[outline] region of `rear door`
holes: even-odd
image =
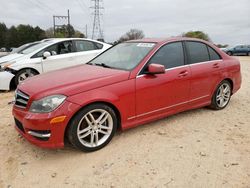
[[[154,56],[149,61],[143,70],[141,75],[137,76],[136,81],[136,111],[137,117],[149,118],[153,115],[163,114],[173,111],[177,111],[184,108],[189,98],[190,80],[190,70],[189,66],[184,64],[184,53],[183,49],[182,42],[175,42],[173,43],[167,44],[158,50]],[[145,74],[143,73],[147,71],[147,66],[152,63],[164,65],[166,69],[165,74],[157,74],[153,75]]]
[[[73,40],[76,51],[76,55],[75,58],[76,64],[84,64],[88,62],[98,55],[98,54],[102,52],[102,49],[103,45],[99,43],[94,42],[85,40]]]
[[[210,100],[211,95],[214,88],[219,81],[221,77],[221,71],[223,67],[223,62],[221,59],[220,55],[213,49],[204,43],[195,41],[185,41],[188,57],[188,64],[190,65],[192,77],[191,76],[190,89],[190,102],[200,104],[204,101],[204,103]]]

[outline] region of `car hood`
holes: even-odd
[[[38,99],[46,96],[58,94],[62,94],[67,96],[71,96],[82,92],[94,89],[126,80],[128,80],[130,72],[121,70],[106,68],[101,67],[92,65],[88,65],[84,65],[76,66],[47,73],[33,77],[19,84],[18,89],[27,94],[34,99]]]
[[[15,54],[10,54],[0,58],[0,64],[1,64],[13,61],[19,58],[24,56],[24,54],[23,54],[13,53]]]

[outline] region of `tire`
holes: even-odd
[[[234,54],[230,51],[226,53],[230,56],[231,56]]]
[[[16,87],[19,83],[20,83],[28,78],[29,78],[38,74],[37,72],[31,69],[22,69],[24,70],[20,70],[15,76],[15,80],[14,78],[15,82]]]
[[[225,108],[228,104],[230,100],[232,92],[232,87],[229,81],[225,80],[223,80],[218,86],[216,90],[213,95],[210,107],[211,108],[215,110],[220,110]]]
[[[67,137],[69,141],[73,146],[82,151],[87,152],[91,152],[96,151],[102,148],[108,144],[111,140],[116,132],[118,123],[118,119],[113,109],[105,104],[99,103],[97,104],[93,104],[86,107],[77,113],[70,122],[67,131]]]

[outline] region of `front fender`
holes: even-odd
[[[10,83],[12,79],[15,75],[9,72],[3,71],[1,72],[0,73],[0,90],[10,90]]]
[[[135,116],[135,81],[133,80],[126,80],[128,81],[121,82],[114,84],[91,90],[71,96],[68,97],[67,100],[73,103],[77,104],[81,106],[81,108],[92,103],[101,102],[109,103],[113,106],[119,111],[121,118],[122,127],[126,127],[129,122],[128,123],[128,118],[134,116]]]

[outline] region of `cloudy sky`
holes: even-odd
[[[106,41],[112,42],[117,39],[131,28],[137,28],[143,30],[147,37],[163,37],[176,36],[191,30],[200,30],[206,32],[210,37],[214,43],[228,44],[232,45],[245,43],[250,44],[250,0],[161,0],[104,0],[104,15],[102,20],[104,24],[104,33]],[[4,22],[8,26],[22,24],[29,24],[33,26],[39,26],[44,29],[51,27],[53,23],[52,18],[53,15],[66,15],[68,8],[70,11],[72,25],[77,29],[85,33],[85,25],[88,24],[88,33],[90,37],[92,26],[92,19],[90,5],[91,7],[91,0],[4,0],[0,0],[0,22]]]

